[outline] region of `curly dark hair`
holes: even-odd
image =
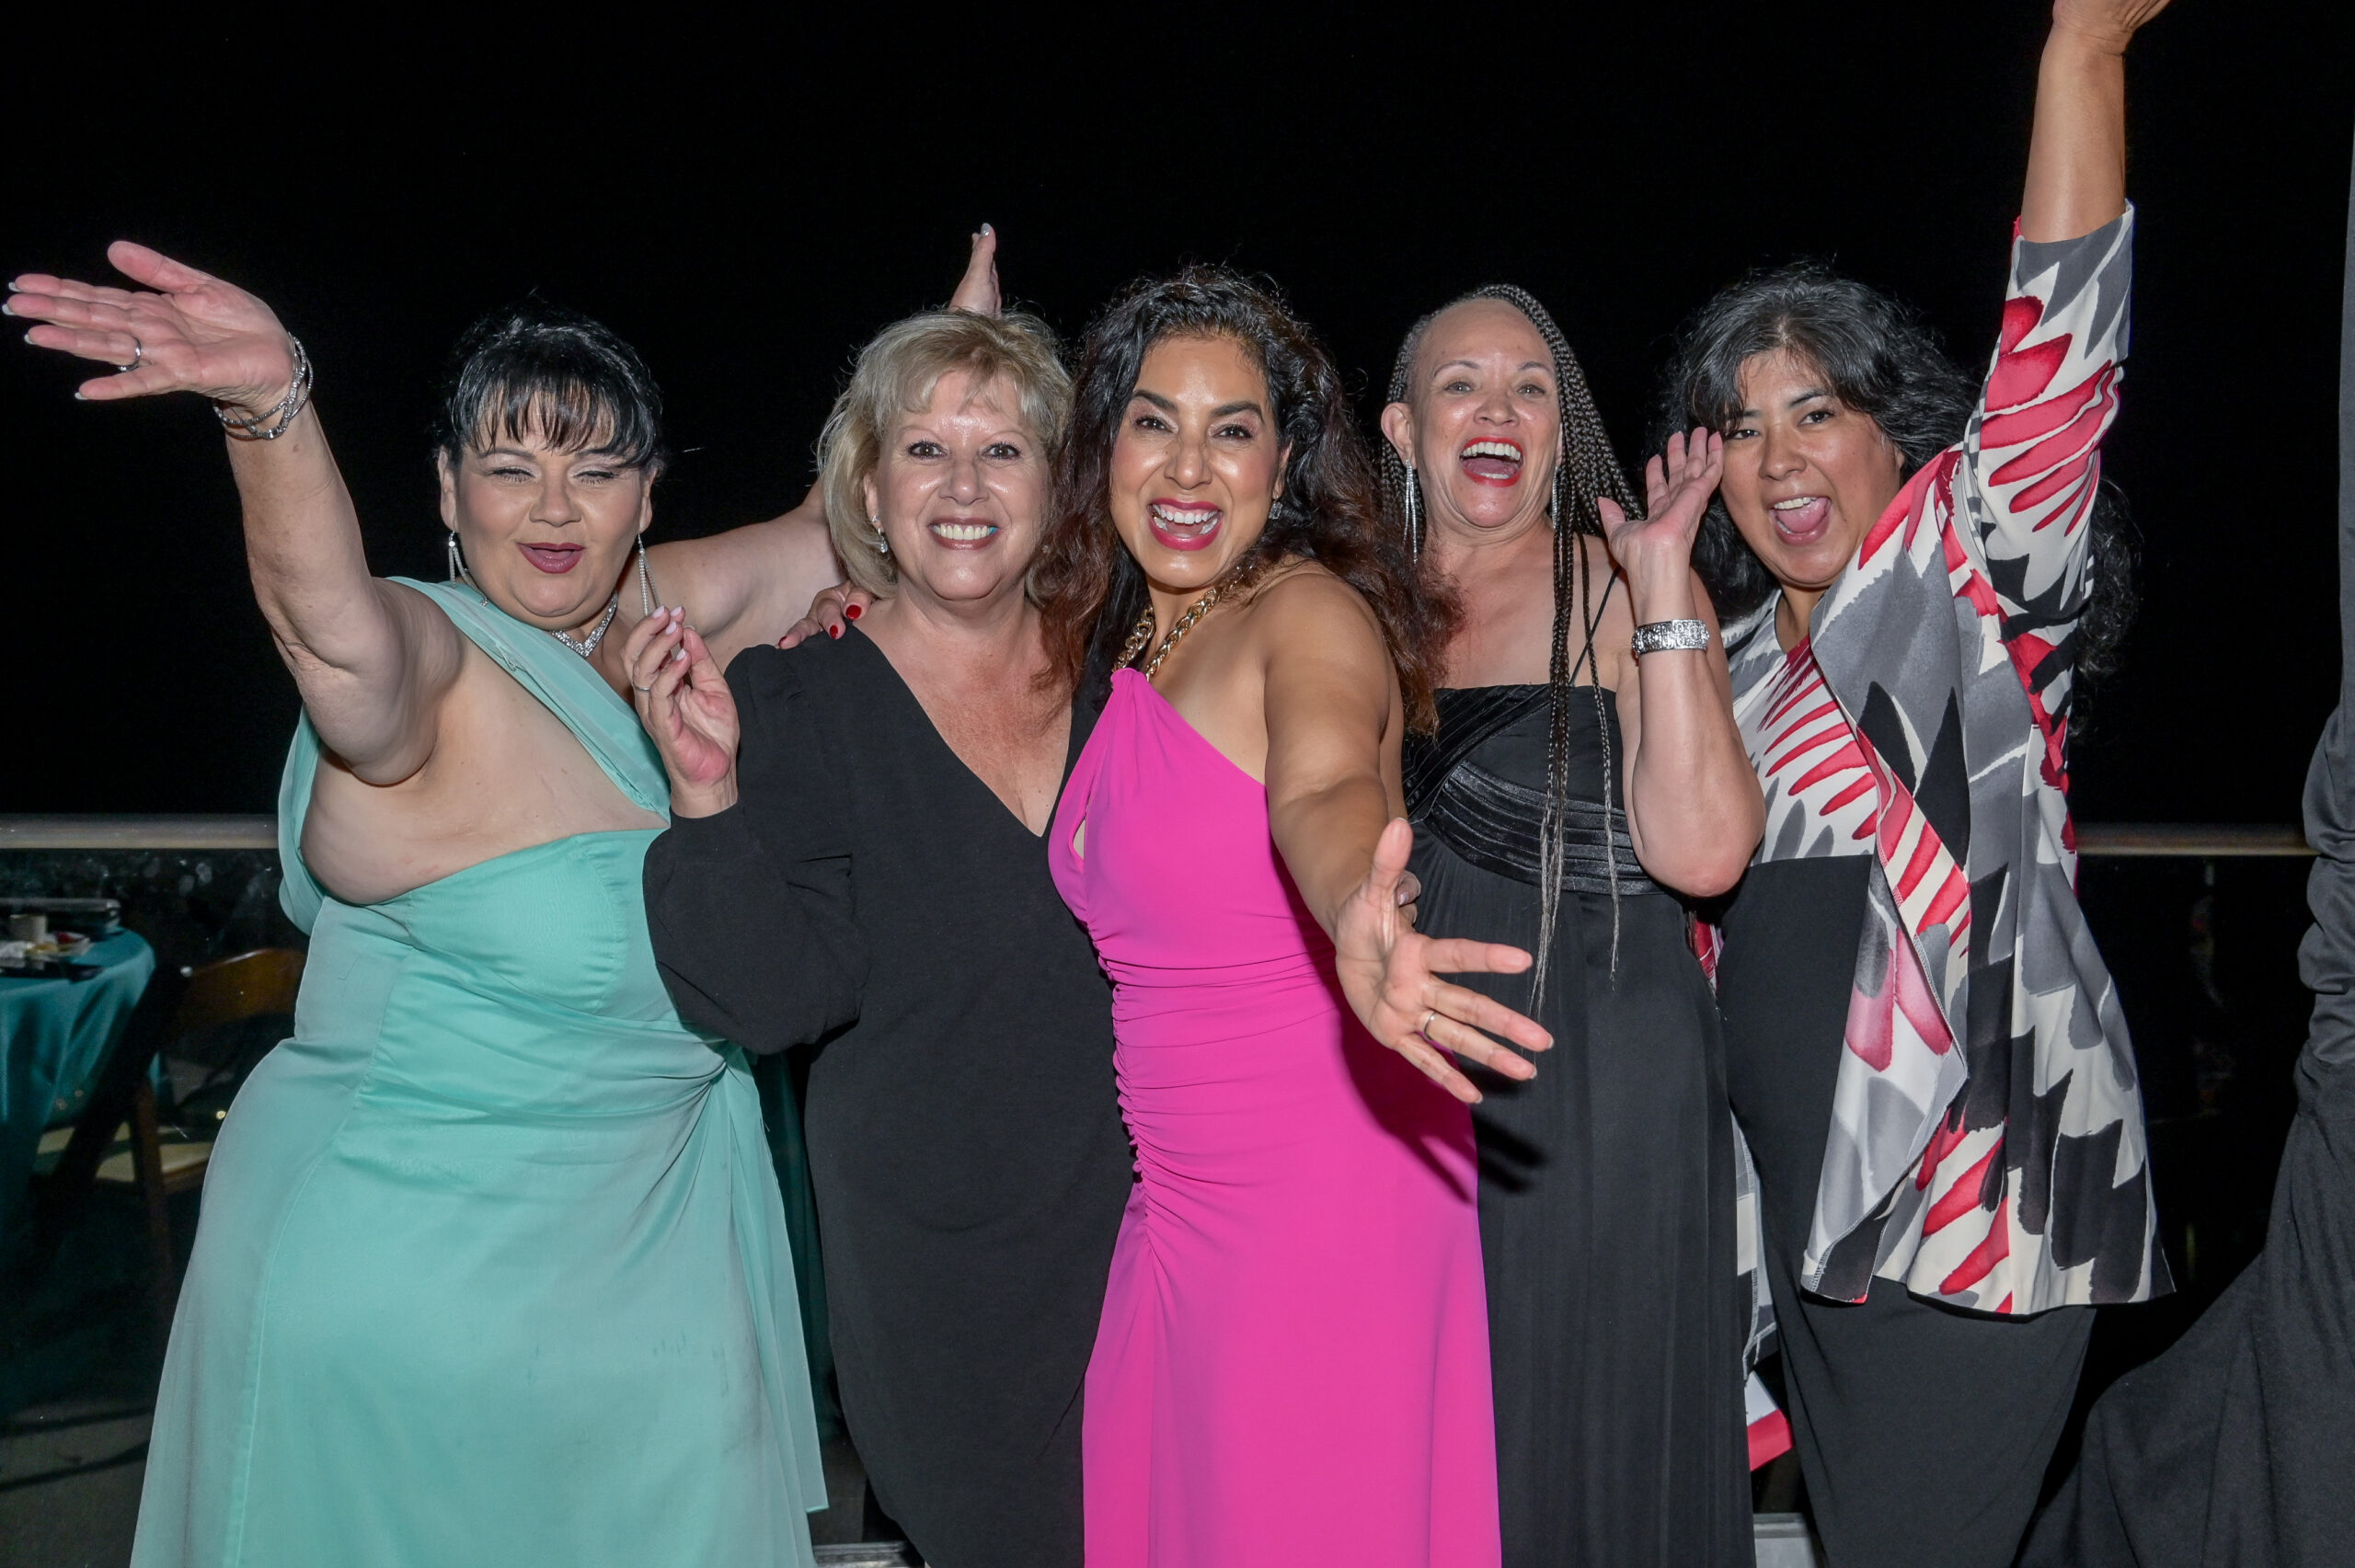
[[[1961,439],[1976,401],[1977,383],[1954,363],[1921,313],[1817,261],[1804,260],[1751,275],[1719,292],[1683,327],[1661,385],[1652,444],[1695,424],[1724,430],[1741,410],[1740,368],[1752,355],[1787,349],[1815,367],[1840,402],[1870,417],[1901,454],[1907,477]],[[2120,492],[2106,481],[2097,493],[2088,521],[2085,601],[2074,634],[2073,728],[2089,684],[2114,670],[2135,611],[2133,576],[2138,552]],[[1693,559],[1722,619],[1730,622],[1767,602],[1777,584],[1738,531],[1720,497],[1713,499],[1700,527]]]
[[[1223,337],[1241,344],[1268,379],[1274,424],[1290,448],[1282,494],[1258,539],[1241,560],[1248,567],[1293,557],[1315,561],[1354,589],[1373,611],[1399,674],[1410,727],[1428,731],[1437,720],[1431,693],[1440,654],[1434,619],[1412,587],[1412,567],[1396,534],[1382,529],[1373,464],[1352,419],[1340,376],[1328,354],[1272,284],[1216,266],[1198,265],[1133,283],[1099,313],[1081,346],[1069,433],[1057,459],[1054,508],[1030,581],[1042,611],[1051,676],[1074,683],[1093,704],[1104,702],[1118,653],[1148,601],[1145,577],[1119,540],[1109,513],[1109,474],[1111,454],[1145,356],[1153,346],[1173,337]]]

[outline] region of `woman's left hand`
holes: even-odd
[[[1614,500],[1602,497],[1597,503],[1612,556],[1635,587],[1641,588],[1647,579],[1680,584],[1689,580],[1691,553],[1700,522],[1723,475],[1723,437],[1705,428],[1694,428],[1689,436],[1671,434],[1665,452],[1648,460],[1645,468],[1646,516],[1631,519]]]
[[[1403,818],[1386,825],[1366,877],[1343,907],[1335,924],[1336,965],[1344,994],[1355,1014],[1375,1039],[1403,1056],[1465,1104],[1479,1103],[1482,1094],[1449,1059],[1450,1054],[1516,1081],[1534,1077],[1535,1066],[1482,1032],[1488,1031],[1531,1052],[1550,1048],[1552,1036],[1535,1023],[1489,998],[1438,978],[1442,973],[1520,973],[1531,966],[1531,956],[1517,947],[1467,941],[1432,939],[1412,930],[1412,903],[1400,898],[1414,835]]]

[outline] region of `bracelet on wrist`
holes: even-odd
[[[293,380],[286,395],[274,407],[251,419],[240,418],[223,404],[215,402],[213,408],[230,439],[244,441],[274,441],[284,434],[307,404],[313,382],[312,365],[299,339],[289,334],[294,362]]]
[[[1711,635],[1706,624],[1697,619],[1673,619],[1645,624],[1637,627],[1631,637],[1631,651],[1637,658],[1654,652],[1700,650],[1710,647]]]

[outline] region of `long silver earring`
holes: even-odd
[[[463,555],[456,532],[453,530],[445,532],[446,550],[448,562],[448,578],[452,581],[463,581],[471,586],[476,586]]]
[[[875,531],[875,545],[879,554],[886,555],[890,555],[890,548],[879,522],[879,517],[870,517],[870,525]]]
[[[649,617],[654,613],[656,599],[651,583],[646,546],[642,532],[637,537],[637,565],[641,591],[641,612],[643,617]]]
[[[1405,532],[1410,558],[1419,560],[1422,532],[1421,506],[1418,473],[1415,468],[1408,466],[1405,469],[1404,497],[1405,500]]]

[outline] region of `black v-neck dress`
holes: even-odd
[[[647,853],[645,887],[655,955],[682,1016],[758,1052],[814,1046],[804,1116],[842,1406],[877,1500],[927,1560],[965,1568],[1080,1568],[1082,1391],[1133,1164],[1113,1082],[1110,994],[1091,944],[1051,882],[1045,847],[957,757],[880,650],[856,630],[791,650],[747,649],[727,671],[742,722],[739,806],[708,818],[678,818]],[[1065,773],[1094,715],[1074,704]]]

